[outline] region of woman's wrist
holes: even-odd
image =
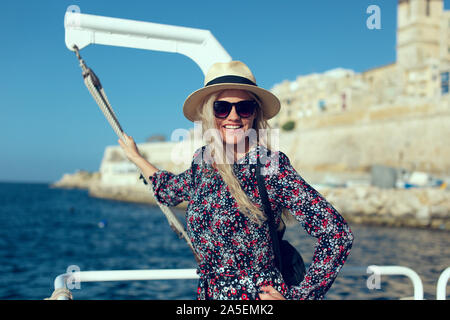
[[[130,156],[129,160],[136,164],[137,166],[138,164],[139,163],[143,163],[141,162],[147,161],[141,154],[137,154],[133,156]]]
[[[141,170],[142,174],[147,178],[151,176],[153,176],[154,173],[158,171],[159,170],[155,167],[143,157],[141,155],[140,157],[136,157],[133,162],[135,163],[137,167]]]
[[[148,166],[148,164],[150,164],[145,158],[140,155],[133,156],[130,160],[134,163],[140,168],[143,169],[143,167]]]

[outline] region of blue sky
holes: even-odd
[[[62,0],[30,1],[2,1],[0,13],[1,68],[0,87],[0,123],[2,131],[0,166],[0,181],[51,182],[78,169],[98,171],[105,146],[117,144],[117,139],[84,85],[75,55],[65,47],[63,22],[66,9],[71,5],[77,5],[83,13],[198,28],[210,30],[234,59],[244,61],[254,72],[258,85],[268,89],[285,79],[293,80],[299,75],[325,71],[339,67],[352,69],[359,72],[396,61],[396,0],[300,1],[202,1],[136,1],[66,1]],[[93,68],[100,79],[125,131],[140,143],[153,134],[162,134],[169,138],[173,130],[180,128],[188,129],[194,126],[182,115],[182,104],[189,94],[203,85],[203,74],[194,62],[182,55],[108,46],[92,45],[80,51],[88,65]],[[381,8],[381,30],[370,30],[366,27],[367,7],[373,3]]]

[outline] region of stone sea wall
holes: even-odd
[[[402,227],[416,227],[446,230],[450,230],[450,191],[445,189],[431,188],[389,189],[378,188],[373,186],[354,186],[346,188],[326,188],[318,190],[344,217],[349,222],[366,224],[379,225]]]

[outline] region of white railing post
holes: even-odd
[[[57,276],[54,281],[54,289],[55,291],[59,289],[68,289],[67,286],[67,282],[68,278],[72,276],[72,274],[66,273]],[[69,300],[67,296],[63,295],[62,295],[58,297],[57,300]]]
[[[446,300],[446,289],[448,281],[448,280],[450,277],[450,267],[448,267],[442,272],[438,280],[437,284],[436,295],[436,299],[439,300]]]
[[[372,272],[378,275],[400,275],[407,276],[412,281],[414,289],[414,300],[423,300],[424,295],[423,292],[423,285],[421,280],[418,274],[413,270],[409,268],[401,266],[380,266],[372,265],[367,267],[368,272]]]

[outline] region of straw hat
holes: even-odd
[[[260,101],[263,114],[265,119],[269,119],[275,116],[280,111],[280,102],[278,98],[269,91],[257,86],[254,76],[248,67],[243,63],[239,61],[232,61],[224,63],[216,63],[210,67],[205,77],[204,87],[190,94],[185,101],[183,108],[183,112],[186,118],[193,122],[201,120],[198,116],[197,111],[203,104],[206,97],[215,92],[227,89],[239,89],[249,91],[256,95]]]

